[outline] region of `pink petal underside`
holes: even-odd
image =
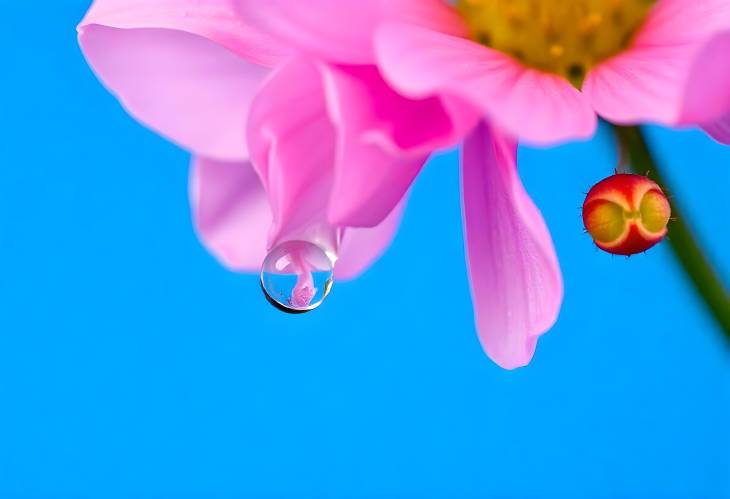
[[[348,64],[369,64],[373,62],[373,36],[376,26],[387,20],[400,20],[437,29],[446,32],[464,34],[466,28],[453,9],[441,0],[265,0],[238,0],[238,7],[243,16],[255,23],[258,29],[269,34],[295,49],[333,62]]]
[[[651,122],[674,125],[691,123],[699,118],[708,119],[708,113],[717,115],[717,109],[713,109],[712,104],[718,97],[712,91],[718,86],[710,84],[703,93],[693,95],[692,112],[683,112],[687,83],[693,72],[700,82],[695,87],[704,88],[708,77],[703,72],[708,66],[692,68],[701,47],[720,30],[730,28],[730,3],[725,0],[662,0],[657,4],[629,49],[599,66],[588,75],[582,90],[600,115],[613,122],[624,124]],[[712,58],[707,62],[728,66],[722,61]]]
[[[571,139],[586,138],[593,135],[597,122],[595,114],[581,94],[565,80],[557,76],[526,68],[510,57],[465,39],[423,28],[399,23],[390,23],[380,28],[376,34],[376,52],[380,68],[386,80],[402,93],[412,98],[423,98],[435,95],[455,95],[467,100],[480,109],[483,114],[513,135],[535,144],[547,144]]]
[[[435,97],[419,100],[412,100],[399,96],[383,81],[375,67],[369,66],[336,68],[325,65],[322,69],[325,78],[329,113],[338,133],[338,138],[334,185],[330,201],[329,220],[336,225],[371,227],[380,223],[401,199],[430,154],[437,149],[456,145],[475,120],[472,112],[467,108],[453,108],[454,116],[450,116],[451,108],[446,108],[440,99]]]
[[[145,0],[96,0],[79,27],[79,42],[88,61],[98,76],[131,114],[143,123],[182,146],[200,154],[225,160],[243,160],[247,155],[244,138],[246,115],[253,95],[268,71],[265,66],[283,59],[283,50],[265,36],[257,33],[247,26],[226,0],[160,0],[153,2]]]
[[[534,353],[538,337],[549,329],[557,319],[563,295],[562,278],[550,235],[541,215],[525,191],[519,179],[516,167],[516,143],[483,124],[476,128],[464,144],[462,182],[467,253],[477,327],[481,341],[488,355],[499,365],[509,369],[523,366],[529,363]]]
[[[249,162],[224,162],[198,157],[193,160],[190,181],[190,195],[194,221],[198,233],[207,248],[228,268],[238,271],[258,272],[265,257],[267,248],[266,237],[272,222],[272,216],[267,196],[256,173]]]
[[[193,160],[190,182],[190,192],[194,223],[201,240],[212,254],[225,266],[231,270],[245,272],[259,272],[267,251],[267,235],[272,222],[272,215],[267,195],[255,171],[249,162],[224,162],[198,157]],[[355,278],[369,267],[389,246],[397,230],[402,215],[404,200],[379,226],[367,229],[345,229],[338,253],[339,258],[335,267],[335,275],[338,280]]]
[[[321,76],[315,65],[306,60],[297,58],[284,65],[267,81],[252,104],[247,134],[251,157],[270,199],[274,220],[269,241],[270,246],[289,239],[301,239],[310,241],[332,251],[336,250],[338,235],[337,229],[329,224],[326,216],[334,172],[335,132],[327,114]]]

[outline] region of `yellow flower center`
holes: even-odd
[[[472,39],[479,43],[510,55],[527,66],[563,76],[579,89],[587,73],[598,64],[619,53],[629,46],[656,0],[457,0],[456,8],[466,22]]]

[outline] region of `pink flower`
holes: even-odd
[[[388,245],[397,226],[405,192],[431,153],[464,140],[462,164],[464,219],[469,267],[479,336],[489,356],[506,369],[526,365],[532,358],[538,337],[555,323],[562,298],[562,281],[553,245],[543,219],[523,189],[516,171],[516,138],[541,144],[592,136],[599,115],[619,123],[650,121],[669,124],[702,124],[720,140],[730,137],[722,116],[730,113],[729,74],[715,62],[729,47],[721,29],[729,26],[727,0],[659,0],[627,47],[592,66],[565,65],[554,71],[532,68],[514,57],[532,57],[532,52],[507,54],[476,42],[481,20],[465,11],[487,0],[463,0],[459,10],[442,0],[157,0],[97,0],[80,27],[80,43],[96,72],[135,117],[195,153],[191,189],[197,227],[205,243],[229,268],[257,271],[269,246],[292,239],[310,240],[337,256],[337,278],[354,277]]]

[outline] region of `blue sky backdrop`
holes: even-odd
[[[589,186],[611,173],[617,158],[608,133],[592,141],[548,150],[522,150],[520,160],[524,181],[551,227],[564,272],[567,295],[558,324],[541,340],[533,365],[514,372],[502,371],[484,356],[475,335],[463,252],[456,154],[450,152],[433,160],[416,183],[400,233],[387,254],[360,280],[337,284],[326,304],[318,312],[294,318],[275,311],[261,296],[256,276],[229,274],[199,245],[191,224],[187,194],[187,154],[135,123],[93,77],[76,46],[75,27],[89,4],[83,0],[9,2],[3,6],[3,69],[0,92],[0,498],[186,498],[591,497],[730,497],[730,350],[664,246],[629,260],[598,252],[583,233],[578,209]],[[689,220],[729,280],[730,150],[693,131],[652,130],[651,138]]]

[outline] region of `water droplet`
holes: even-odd
[[[330,292],[333,280],[333,263],[324,251],[317,245],[304,241],[288,241],[272,249],[264,261],[261,272],[261,283],[262,289],[268,301],[277,308],[288,313],[304,313],[318,308]]]

